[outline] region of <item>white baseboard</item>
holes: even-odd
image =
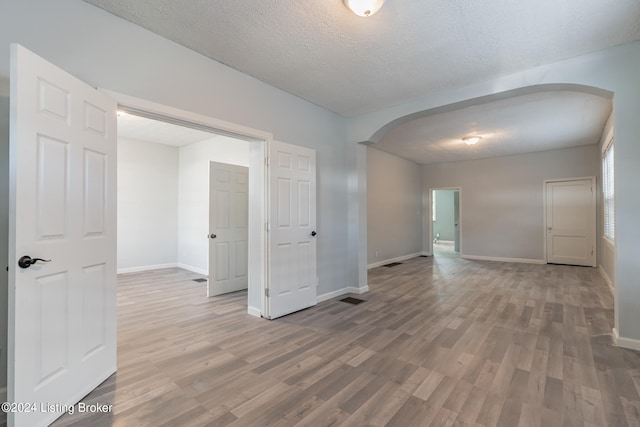
[[[447,244],[453,245],[456,242],[454,241],[444,240],[440,240],[436,243]]]
[[[151,265],[135,267],[125,268],[121,268],[117,269],[117,274],[133,273],[137,272],[141,272],[169,268],[174,268],[178,267],[178,263],[169,263],[167,264],[163,264]]]
[[[613,328],[612,332],[613,332],[614,343],[616,346],[633,350],[640,351],[640,340],[620,337],[618,332],[616,328]]]
[[[362,294],[370,291],[368,285],[365,286],[361,287],[349,287],[346,289],[350,292],[348,293],[361,294]]]
[[[368,285],[363,287],[348,287],[344,288],[317,296],[317,302],[319,303],[347,294],[362,294],[369,291]]]
[[[195,273],[207,276],[209,273],[206,269],[202,269],[197,267],[181,263],[178,263],[177,266],[178,267]]]
[[[471,255],[460,255],[460,258],[471,260],[492,261],[499,262],[518,263],[535,264],[539,264],[541,265],[546,264],[544,260],[536,259],[507,258],[499,257],[491,257]]]
[[[257,317],[261,317],[261,309],[255,307],[249,306],[248,307],[248,311],[247,309],[248,314]]]
[[[615,292],[614,285],[610,278],[601,264],[598,268],[598,269],[601,275],[607,284],[612,294],[615,295]]]
[[[368,265],[368,269],[371,269],[386,265],[387,264],[395,262],[399,262],[414,258],[419,256],[423,254],[422,252],[418,252],[418,253],[411,254],[382,261],[373,263]]]

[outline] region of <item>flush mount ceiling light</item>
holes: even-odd
[[[357,15],[364,17],[368,17],[374,15],[382,6],[385,0],[343,0],[344,4],[353,12]]]
[[[474,145],[480,141],[481,139],[481,137],[477,136],[469,136],[471,137],[466,137],[462,139],[465,144],[470,145]]]

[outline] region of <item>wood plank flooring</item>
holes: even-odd
[[[336,299],[271,322],[246,314],[246,292],[206,299],[204,285],[191,281],[199,276],[177,269],[123,275],[119,277],[118,371],[82,402],[114,404],[113,413],[97,415],[76,414],[63,416],[54,426],[447,426],[599,426],[640,426],[640,354],[612,346],[613,304],[611,293],[595,269],[569,266],[513,264],[464,260],[452,257],[415,258],[393,268],[380,267],[369,272],[371,292],[358,296],[367,302],[355,306]]]

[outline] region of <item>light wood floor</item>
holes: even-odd
[[[55,426],[458,426],[640,426],[640,354],[611,346],[613,308],[612,295],[595,268],[469,261],[452,257],[416,258],[394,268],[381,267],[370,271],[370,292],[359,297],[367,301],[356,306],[334,300],[271,322],[246,315],[246,292],[206,299],[203,285],[190,280],[198,276],[178,269],[123,275],[119,279],[118,372],[83,401],[114,404],[114,414],[89,417],[64,415]]]

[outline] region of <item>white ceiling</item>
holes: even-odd
[[[341,0],[302,1],[289,0],[85,0],[116,15],[272,85],[343,115],[350,116],[377,110],[436,92],[488,79],[635,40],[640,39],[640,0],[388,0],[377,14],[369,18],[358,17],[345,8]]]
[[[488,2],[469,0],[388,0],[377,14],[369,18],[358,17],[345,8],[341,0],[303,1],[291,0],[84,0],[123,18],[265,82],[345,116],[352,116],[384,108],[424,96],[631,41],[640,39],[640,0],[495,0]],[[413,120],[390,130],[374,147],[423,164],[507,155],[596,143],[611,108],[610,99],[582,93],[560,91],[523,95],[491,103]],[[127,120],[120,121],[120,134],[129,138],[176,144],[196,142],[203,135],[195,130],[171,132],[168,124],[160,131]],[[469,147],[461,143],[460,138],[471,133],[485,137],[477,146]]]
[[[190,144],[214,138],[216,134],[206,132],[198,130],[138,116],[119,112],[118,115],[118,137],[128,139],[161,144],[179,147]]]
[[[612,107],[610,99],[588,93],[564,91],[553,91],[515,96],[510,98],[411,120],[390,130],[373,147],[422,164],[427,164],[494,157],[594,144],[598,141]],[[461,138],[472,135],[482,137],[481,141],[473,146],[466,145]]]

